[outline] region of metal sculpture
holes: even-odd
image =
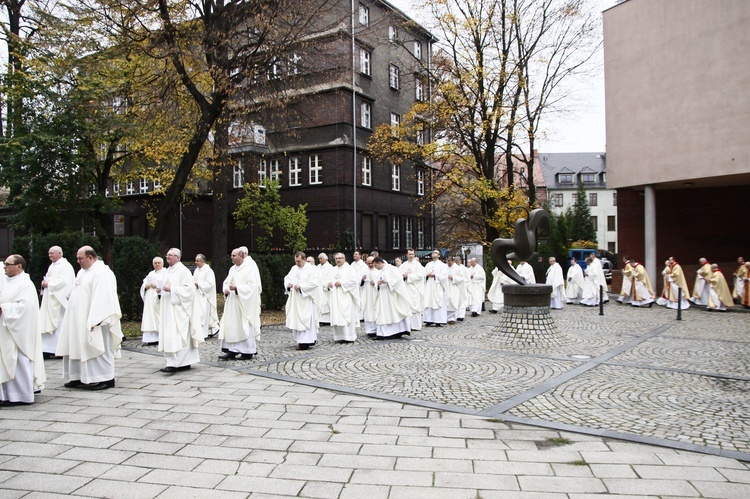
[[[518,208],[526,211],[527,219],[518,219],[515,223],[515,230],[513,239],[503,238],[494,239],[490,249],[490,255],[496,267],[516,283],[523,285],[528,284],[524,278],[517,274],[514,268],[508,263],[508,259],[516,259],[520,261],[528,261],[537,251],[537,229],[541,228],[549,232],[550,228],[550,214],[543,209],[535,209],[529,212],[527,208],[521,206],[511,209],[508,215]]]

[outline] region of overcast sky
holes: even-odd
[[[605,152],[604,77],[602,67],[602,55],[601,50],[596,56],[594,63],[597,69],[585,77],[581,77],[571,86],[575,89],[566,105],[567,111],[563,114],[545,116],[542,123],[543,133],[538,140],[537,150],[542,153],[561,152]],[[417,10],[423,4],[417,0],[386,0],[418,21],[424,13]],[[591,0],[595,5],[599,3],[601,12],[614,4],[616,0]]]

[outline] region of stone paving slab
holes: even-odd
[[[672,314],[660,309],[640,310],[608,305],[604,322],[593,309],[573,307],[552,313],[567,338],[558,352],[545,347],[529,354],[507,347],[491,335],[496,316],[482,315],[453,328],[428,329],[412,336],[420,341],[376,342],[361,338],[355,346],[336,345],[325,327],[317,347],[301,354],[294,351],[290,336],[278,328],[260,343],[264,353],[258,361],[219,364],[216,339],[203,346],[204,363],[171,376],[158,372],[164,360],[132,343],[117,362],[117,387],[94,394],[62,387],[59,361],[47,361],[49,384],[32,407],[0,407],[0,497],[142,497],[146,498],[259,497],[391,498],[408,497],[592,498],[604,493],[624,497],[750,497],[750,464],[721,449],[747,449],[747,366],[737,364],[750,345],[747,314],[716,314],[721,327],[712,329],[704,311],[685,311],[686,322],[674,324]],[[702,448],[706,454],[684,450],[686,429],[692,429],[688,448]],[[482,416],[510,400],[514,403],[494,416]],[[631,441],[608,438],[618,430]],[[589,355],[590,359],[572,359],[573,351]],[[653,437],[662,447],[639,443]],[[659,436],[678,431],[671,441]]]

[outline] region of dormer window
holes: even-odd
[[[590,173],[582,173],[581,176],[581,181],[585,183],[592,183],[596,182],[596,174]]]
[[[573,183],[573,175],[571,174],[559,174],[558,177],[558,182],[561,183]]]

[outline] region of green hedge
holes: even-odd
[[[22,255],[27,263],[26,270],[35,284],[39,285],[50,264],[48,253],[49,248],[53,246],[60,246],[63,251],[63,255],[73,266],[76,272],[80,268],[77,263],[76,254],[79,248],[86,245],[92,246],[95,250],[99,252],[99,239],[93,236],[76,232],[65,232],[61,233],[52,233],[41,235],[18,235],[14,237],[13,246],[13,252]]]
[[[283,281],[289,270],[295,263],[293,254],[275,254],[273,255],[251,255],[256,262],[260,272],[263,291],[261,296],[262,308],[268,310],[278,310],[282,309],[286,301],[286,296],[284,293]],[[216,284],[221,287],[221,282]]]
[[[152,264],[153,257],[160,255],[155,245],[140,237],[133,236],[131,237],[118,237],[114,241],[112,268],[117,280],[118,296],[124,320],[140,321],[142,317],[143,303],[140,297],[140,287],[145,276],[153,269]]]

